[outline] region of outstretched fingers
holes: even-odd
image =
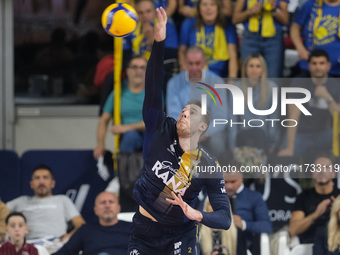
[[[160,8],[156,8],[156,11],[159,23],[164,24],[168,23],[167,22],[167,16],[166,12],[163,7],[158,7]]]

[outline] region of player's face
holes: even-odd
[[[330,69],[331,65],[330,62],[327,61],[326,57],[322,56],[318,57],[312,57],[309,63],[309,70],[313,78],[326,78]]]
[[[335,173],[333,169],[332,168],[332,162],[329,158],[325,157],[320,157],[316,159],[314,163],[315,170],[313,173],[313,177],[315,180],[316,184],[321,185],[326,185],[330,183],[335,177]]]
[[[8,223],[6,227],[7,234],[9,235],[11,241],[14,243],[18,242],[23,240],[25,236],[28,232],[28,228],[22,216],[13,216],[11,218],[10,216]]]
[[[55,182],[51,174],[48,170],[44,169],[39,169],[34,172],[32,176],[32,179],[30,183],[31,187],[35,194],[35,196],[40,198],[47,197],[52,195],[52,190],[55,186]]]
[[[145,76],[146,66],[147,64],[145,60],[141,58],[136,58],[131,61],[127,69],[127,75],[129,82],[136,86],[140,86],[145,84]]]
[[[176,125],[179,136],[190,136],[198,131],[204,124],[202,121],[201,109],[199,106],[192,104],[185,106],[182,110],[181,114],[178,116],[177,123]]]
[[[155,8],[153,4],[149,1],[142,1],[136,5],[136,13],[137,11],[139,21],[143,23],[146,22],[154,22],[156,15]]]
[[[97,215],[101,222],[108,223],[108,224],[114,222],[117,218],[117,216],[120,211],[120,206],[116,197],[112,194],[108,192],[104,192],[100,194],[99,194],[97,198],[96,198],[94,210],[95,214]]]
[[[216,0],[202,0],[199,7],[203,20],[206,24],[214,24],[216,20],[218,13],[218,7],[215,1]]]
[[[225,185],[226,191],[228,195],[228,196],[232,196],[236,194],[237,189],[240,187],[243,182],[243,178],[239,177],[236,178],[232,177],[230,178],[225,178]]]
[[[257,58],[251,58],[248,62],[246,68],[246,70],[247,78],[251,78],[256,79],[261,78],[262,72],[263,71],[261,63],[259,59]]]
[[[206,62],[205,63],[205,58],[202,54],[201,52],[188,52],[187,56],[186,57],[186,66],[188,71],[189,77],[189,79],[201,79],[202,77],[202,72],[205,66]]]

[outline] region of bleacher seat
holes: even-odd
[[[106,188],[113,177],[112,165],[108,169],[107,173],[98,172],[97,161],[93,158],[93,154],[92,150],[31,150],[24,153],[21,158],[21,164],[22,174],[21,179],[22,193],[25,195],[33,195],[33,192],[30,187],[31,174],[35,167],[40,164],[45,164],[51,167],[57,184],[53,190],[53,194],[65,194],[70,197],[87,222],[93,222],[98,220],[93,211],[95,197]]]
[[[313,244],[301,244],[294,246],[290,253],[290,255],[313,255]]]
[[[9,201],[17,197],[21,194],[20,177],[20,160],[16,152],[7,150],[0,150],[0,199],[4,202]]]
[[[268,255],[272,254],[270,252],[270,244],[269,235],[266,233],[262,233],[260,239],[260,243],[261,255]]]
[[[38,254],[41,255],[50,255],[50,254],[46,248],[44,246],[40,245],[34,245],[38,251]]]

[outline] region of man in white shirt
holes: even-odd
[[[85,222],[73,203],[66,195],[53,195],[52,190],[55,186],[55,182],[52,171],[47,165],[38,165],[33,171],[30,186],[34,192],[34,196],[21,196],[11,201],[7,202],[7,206],[10,211],[22,212],[27,219],[27,224],[30,229],[26,239],[48,239],[49,241],[57,239],[61,242],[67,241],[72,234]],[[71,232],[67,233],[68,223],[70,220],[74,228]]]

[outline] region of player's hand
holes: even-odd
[[[200,222],[203,218],[203,216],[201,212],[195,209],[190,206],[185,202],[183,200],[180,194],[176,195],[173,191],[171,193],[174,199],[175,200],[172,200],[168,198],[166,198],[166,201],[174,205],[179,205],[182,209],[184,213],[190,220],[194,220]]]
[[[154,37],[155,41],[160,42],[166,39],[166,29],[167,19],[167,15],[165,11],[162,7],[159,8],[157,8],[156,11],[158,19],[158,23],[156,24],[155,25],[155,30]]]

